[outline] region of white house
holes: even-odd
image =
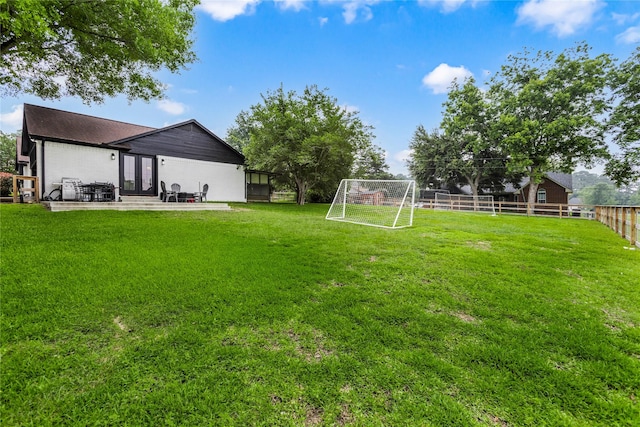
[[[120,195],[132,195],[158,197],[161,191],[161,180],[169,187],[173,183],[180,184],[182,192],[192,193],[200,191],[205,184],[209,185],[207,201],[246,202],[244,156],[217,136],[196,121],[192,120],[158,129],[33,105],[25,104],[22,135],[18,142],[18,154],[19,172],[23,175],[39,177],[42,196],[48,195],[64,177],[79,178],[83,183],[110,182],[119,188]]]

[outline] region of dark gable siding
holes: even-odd
[[[181,126],[168,129],[137,138],[129,140],[128,144],[131,148],[130,153],[137,154],[174,157],[233,164],[243,164],[245,159],[223,142],[205,131],[194,123],[188,123]]]
[[[545,189],[547,193],[547,203],[557,203],[568,204],[568,194],[565,190],[565,188],[549,180],[545,180],[539,187]]]
[[[547,203],[556,203],[567,204],[568,202],[569,195],[566,191],[565,188],[552,181],[547,179],[538,186],[538,190],[544,188],[547,193]],[[526,199],[528,196],[529,185],[527,184],[522,190]],[[521,198],[518,200],[522,200]]]

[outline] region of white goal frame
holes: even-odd
[[[495,207],[493,195],[478,195],[478,196],[459,194],[436,193],[435,198],[434,209],[441,210],[463,211],[474,212],[487,212],[495,216]]]
[[[392,229],[410,227],[413,223],[413,214],[415,199],[415,180],[378,180],[356,179],[342,179],[325,219]]]

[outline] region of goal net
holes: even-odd
[[[436,193],[435,198],[434,209],[479,212],[488,212],[495,216],[494,200],[492,195],[486,195],[478,196],[454,194]]]
[[[331,206],[327,214],[326,219],[387,228],[399,228],[412,226],[415,195],[415,181],[409,180],[376,180],[354,179],[342,179]]]

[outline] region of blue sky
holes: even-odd
[[[346,108],[357,110],[362,120],[374,127],[375,143],[384,148],[392,173],[405,173],[409,142],[417,126],[421,124],[430,129],[439,125],[447,87],[453,79],[472,75],[482,84],[505,63],[507,56],[525,49],[561,51],[584,40],[592,47],[594,55],[607,52],[624,61],[640,42],[640,1],[568,0],[491,1],[487,0],[411,0],[404,1],[358,0],[299,1],[294,0],[203,0],[197,11],[197,23],[194,36],[198,62],[179,74],[159,73],[158,77],[168,85],[166,99],[148,103],[136,101],[130,104],[122,97],[107,99],[104,104],[87,106],[77,99],[67,98],[56,101],[44,101],[32,96],[2,99],[0,107],[0,130],[11,133],[20,128],[23,102],[154,127],[160,127],[194,118],[222,138],[240,111],[260,102],[260,94],[279,87],[300,92],[309,84],[324,88]]]

